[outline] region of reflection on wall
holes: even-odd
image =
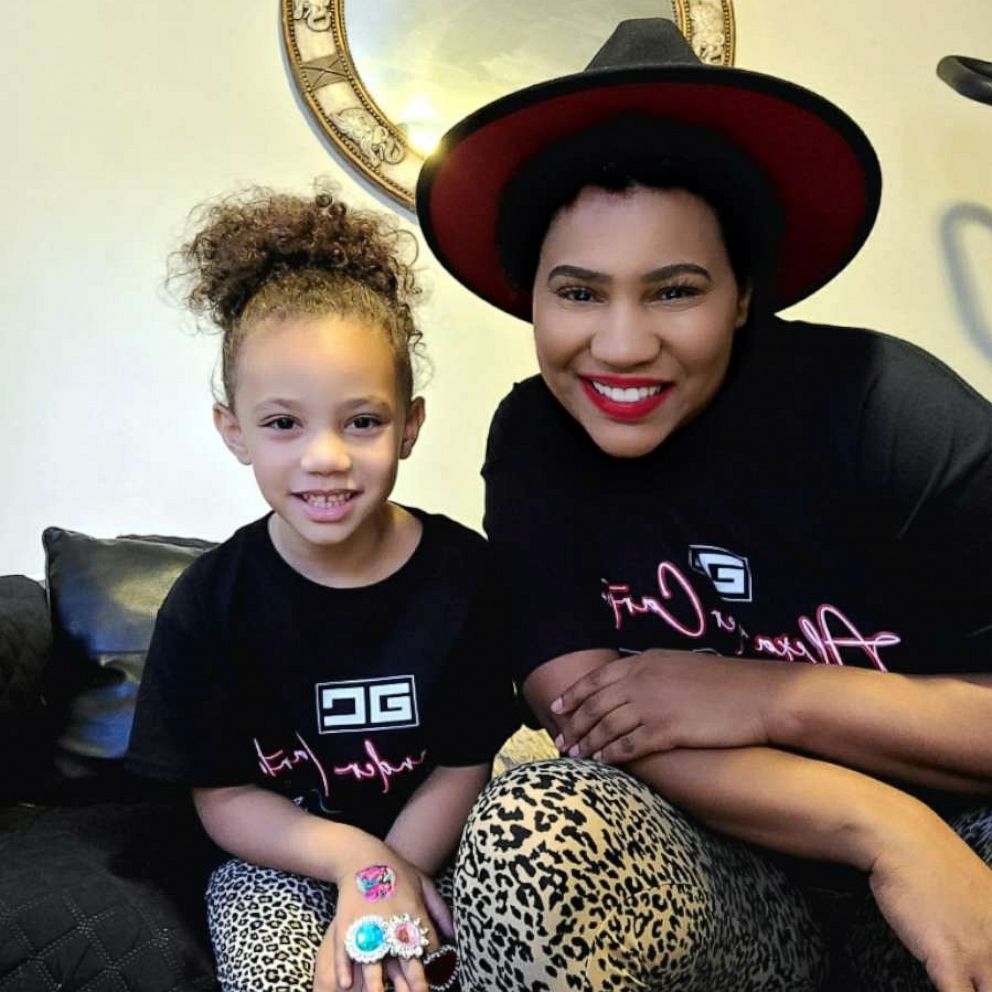
[[[558,6],[560,13],[548,12],[548,5],[522,0],[388,0],[372,4],[362,0],[349,0],[344,8],[349,50],[367,88],[386,115],[403,129],[416,149],[427,154],[448,127],[476,108],[504,94],[540,81],[584,68],[620,19],[663,16],[677,21],[673,0],[622,0],[607,4],[600,0],[572,0]]]
[[[960,203],[946,212],[941,221],[941,240],[950,281],[959,313],[965,328],[973,343],[992,362],[992,297],[987,293],[988,281],[982,277],[981,271],[969,257],[967,246],[969,232],[973,235],[992,236],[992,210],[982,205],[973,203]],[[982,289],[986,289],[985,300],[983,304]]]

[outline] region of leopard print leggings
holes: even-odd
[[[335,913],[337,888],[330,884],[233,859],[216,868],[209,881],[206,896],[209,929],[217,966],[217,977],[223,992],[308,992],[312,990],[317,950]],[[439,893],[450,907],[452,899],[452,873],[449,867],[434,880]]]
[[[853,889],[843,894],[825,892],[793,881],[786,869],[755,848],[709,832],[623,771],[590,762],[558,759],[519,766],[492,781],[468,820],[456,864],[454,910],[462,962],[461,981],[464,992],[634,992],[638,990],[678,990],[682,992],[811,992],[818,989],[912,992],[932,988],[923,970],[901,946],[876,909],[864,880],[852,872]],[[992,808],[984,808],[954,821],[954,828],[992,865]]]

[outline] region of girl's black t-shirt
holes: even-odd
[[[384,836],[410,795],[435,767],[488,763],[517,723],[509,669],[484,538],[447,518],[413,510],[424,525],[421,539],[411,558],[396,573],[369,587],[332,589],[302,577],[279,556],[269,537],[266,517],[239,530],[228,541],[197,559],[177,581],[159,613],[143,676],[128,753],[128,764],[137,773],[202,787],[255,783],[285,795],[308,810]]]

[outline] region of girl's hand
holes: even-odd
[[[888,842],[871,867],[870,883],[876,902],[894,932],[913,955],[923,963],[938,992],[970,992],[992,990],[992,870],[937,815],[928,812],[921,827],[914,817],[896,826]]]
[[[397,992],[428,992],[421,958],[405,960],[390,955],[374,964],[362,964],[351,961],[346,951],[345,937],[351,924],[361,916],[376,915],[385,918],[405,913],[419,919],[428,932],[429,944],[424,953],[428,953],[439,946],[435,925],[448,936],[454,935],[450,911],[438,894],[431,880],[376,838],[371,837],[350,858],[338,881],[338,898],[336,914],[325,934],[317,954],[313,992],[384,992],[384,982],[388,977]],[[366,898],[358,887],[356,874],[371,865],[388,865],[395,873],[395,888],[389,896],[372,901]]]
[[[574,757],[590,757],[609,763],[625,763],[646,755],[679,747],[696,748],[747,746],[769,743],[766,714],[771,711],[775,692],[788,676],[791,667],[781,662],[730,659],[703,653],[655,649],[637,655],[611,661],[578,680],[550,705],[561,730],[555,742],[560,751]]]

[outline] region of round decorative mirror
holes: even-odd
[[[409,209],[421,163],[443,133],[472,110],[502,95],[543,80],[582,70],[621,19],[663,16],[675,21],[704,62],[731,65],[734,52],[734,20],[731,0],[620,0],[606,5],[600,0],[559,0],[549,5],[527,0],[463,0],[455,5],[449,0],[282,0],[283,33],[295,82],[319,126],[358,170]]]

